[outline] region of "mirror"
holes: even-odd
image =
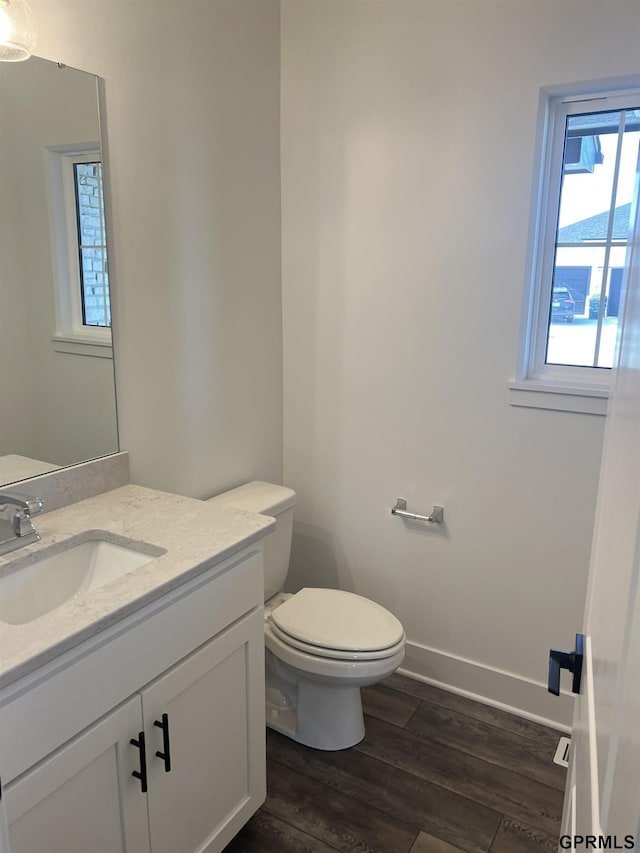
[[[90,74],[34,57],[23,63],[0,62],[0,485],[118,451],[115,387],[112,355],[100,145],[97,78]]]

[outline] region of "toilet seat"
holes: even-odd
[[[404,631],[399,642],[385,649],[370,651],[343,651],[319,646],[304,642],[287,634],[271,620],[270,627],[273,634],[288,646],[299,650],[311,655],[337,660],[354,661],[381,660],[391,657],[397,653],[399,649],[404,646],[405,638]]]
[[[401,623],[384,608],[372,601],[356,594],[334,589],[304,588],[271,611],[270,618],[272,628],[282,642],[313,655],[346,660],[374,660],[389,657],[396,653],[399,644],[404,644],[404,633]]]
[[[313,682],[320,680],[334,689],[339,685],[343,687],[357,687],[376,683],[396,670],[403,660],[405,651],[405,642],[400,642],[391,657],[363,660],[341,659],[321,656],[316,653],[311,654],[293,647],[276,636],[273,630],[273,623],[270,619],[265,625],[265,643],[266,651],[282,664],[289,667],[305,680],[309,679]]]

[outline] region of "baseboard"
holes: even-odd
[[[562,691],[560,696],[556,697],[548,693],[546,684],[513,673],[488,666],[484,664],[412,642],[407,642],[405,658],[398,673],[429,684],[557,729],[564,732],[570,732],[573,709],[573,695]]]

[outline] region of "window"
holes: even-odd
[[[110,311],[103,196],[102,167],[100,160],[93,159],[78,161],[75,157],[72,164],[73,169],[76,210],[76,226],[78,246],[79,283],[82,314],[82,325],[87,326],[109,327],[111,323]]]
[[[59,344],[99,345],[111,347],[111,320],[102,170],[99,148],[95,147],[73,150],[66,146],[61,149],[56,148],[48,149],[50,181],[50,213],[56,286],[56,328],[53,340]],[[58,346],[66,351],[85,353],[85,350]]]
[[[621,298],[626,260],[634,220],[640,135],[640,90],[625,92],[549,97],[545,113],[546,137],[542,144],[542,160],[536,204],[535,239],[530,258],[531,293],[527,305],[526,331],[518,379],[511,387],[515,390],[561,392],[574,397],[605,397],[614,361],[618,320],[623,309]],[[574,398],[569,410],[583,410]],[[557,402],[544,408],[567,408]],[[513,398],[512,403],[534,404]],[[584,411],[595,411],[592,403]]]

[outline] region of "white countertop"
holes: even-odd
[[[10,625],[0,621],[0,688],[4,687],[128,615],[257,541],[273,529],[275,522],[269,517],[238,510],[222,510],[209,503],[133,485],[128,485],[33,518],[41,541],[0,557],[0,577],[20,566],[35,561],[47,552],[62,550],[66,541],[88,530],[106,531],[114,536],[166,550],[163,555],[94,591],[83,598],[75,597],[43,616],[21,625]]]
[[[18,481],[56,470],[61,466],[55,464],[31,458],[13,454],[0,456],[0,484],[11,484]]]

